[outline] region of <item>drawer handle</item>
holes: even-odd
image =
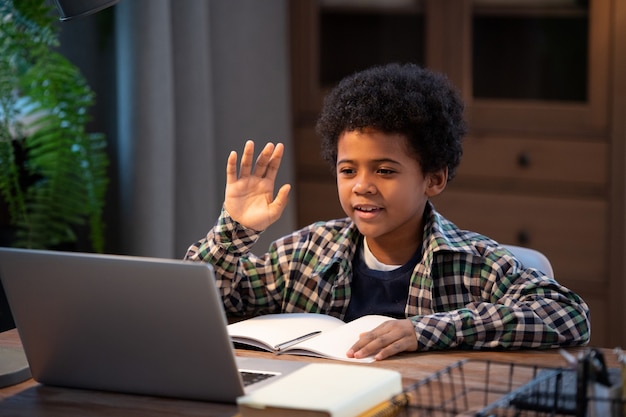
[[[522,152],[517,156],[517,161],[518,165],[522,168],[526,168],[530,167],[531,163],[531,159],[530,155],[526,152]]]
[[[523,230],[518,232],[517,237],[517,241],[519,245],[525,246],[529,244],[531,239],[529,233]]]

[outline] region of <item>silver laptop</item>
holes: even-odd
[[[234,403],[237,397],[306,365],[302,362],[236,357],[226,329],[227,321],[215,283],[212,266],[203,263],[126,256],[0,248],[0,275],[29,364],[33,378],[41,383],[50,385],[199,400]],[[243,370],[245,375],[267,374],[274,377],[244,387]]]

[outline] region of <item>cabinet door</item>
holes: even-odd
[[[369,0],[365,1],[343,0],[299,0],[289,2],[291,21],[291,47],[293,98],[296,124],[313,123],[320,109],[323,97],[340,79],[357,71],[391,62],[413,62],[425,66],[426,30],[426,19],[424,15],[424,0]]]
[[[610,31],[610,0],[583,1],[579,0],[473,0],[471,22],[471,62],[466,66],[471,73],[470,100],[468,104],[468,116],[472,129],[479,131],[483,129],[506,131],[522,131],[530,133],[555,133],[585,135],[606,134],[608,123],[608,90]]]

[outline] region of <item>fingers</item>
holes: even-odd
[[[246,141],[242,154],[240,170],[238,176],[237,167],[237,158],[238,156],[236,151],[231,151],[227,159],[226,180],[227,184],[231,184],[237,181],[238,177],[245,177],[249,176],[252,169],[253,163],[252,163],[254,151],[254,142],[250,140]]]
[[[362,358],[373,356],[377,360],[381,360],[404,351],[413,351],[417,349],[417,337],[411,321],[407,319],[405,320],[392,320],[384,323],[373,330],[362,334],[360,338],[347,353],[347,357]]]
[[[254,158],[254,142],[249,140],[245,143],[241,158],[239,170],[239,175],[237,175],[237,154],[234,150],[230,153],[227,162],[227,182],[233,182],[238,178],[245,178],[252,174],[260,178],[267,178],[271,180],[275,180],[281,163],[284,152],[284,146],[281,142],[275,145],[271,142],[266,144],[258,156],[256,162],[253,162]]]
[[[290,184],[285,184],[281,186],[272,204],[276,209],[276,215],[279,216],[281,215],[287,205],[288,199],[288,195],[291,188]]]
[[[249,140],[245,143],[243,152],[241,158],[241,162],[239,174],[241,178],[249,176],[252,171],[253,164],[254,150],[254,141]]]
[[[281,163],[284,152],[284,146],[282,143],[278,143],[275,147],[272,147],[272,152],[266,165],[264,174],[267,179],[275,180]],[[257,163],[257,170],[258,168],[258,161]],[[267,150],[267,144],[266,147]]]
[[[231,151],[229,155],[227,160],[226,177],[226,183],[231,184],[235,182],[238,178],[237,173],[237,152]]]
[[[254,170],[254,175],[260,178],[267,178],[271,180],[275,179],[282,160],[282,158],[284,151],[284,145],[280,143],[276,145],[272,143],[267,143],[257,158]]]

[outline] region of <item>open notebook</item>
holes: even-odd
[[[208,264],[164,259],[18,249],[0,248],[0,275],[34,379],[40,383],[59,386],[232,403],[240,396],[279,378],[307,364],[291,361],[236,357],[226,327],[227,321],[216,287],[212,268]],[[241,370],[246,378],[258,379],[259,374],[273,375],[272,378],[245,387]]]

